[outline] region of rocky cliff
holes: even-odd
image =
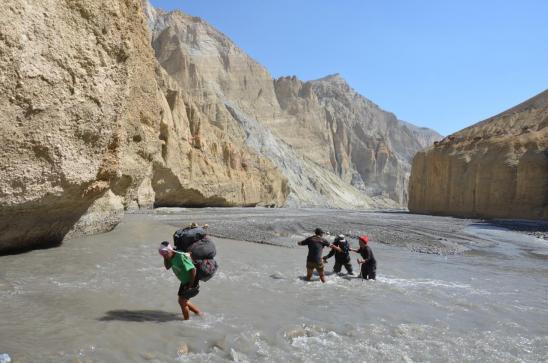
[[[252,59],[224,35],[199,18],[177,12],[166,13],[147,5],[147,13],[153,36],[152,42],[158,61],[180,87],[187,89],[200,108],[215,127],[235,137],[240,137],[251,148],[274,163],[288,179],[289,195],[288,206],[360,207],[379,208],[406,206],[407,200],[407,184],[411,159],[416,151],[424,147],[424,141],[440,136],[430,130],[424,130],[399,121],[393,114],[384,111],[350,88],[340,76],[331,76],[317,81],[305,82],[289,76],[274,81],[267,70]]]
[[[432,147],[418,153],[414,158],[410,182],[410,192],[409,208],[411,212],[418,213],[453,215],[470,217],[548,219],[548,90],[511,109],[463,130],[442,140]]]
[[[118,223],[124,210],[155,205],[283,205],[287,194],[286,180],[267,159],[258,157],[238,140],[210,127],[206,116],[201,113],[182,88],[173,83],[157,64],[150,43],[150,38],[140,0],[77,0],[67,1],[45,0],[7,0],[0,3],[0,95],[0,251],[5,252],[58,243],[65,237],[108,230]],[[203,129],[207,137],[198,133]]]
[[[336,74],[315,81],[303,82],[293,77],[284,77],[275,81],[276,94],[282,108],[290,115],[286,123],[278,123],[270,126],[287,142],[319,164],[335,173],[346,183],[373,197],[382,197],[394,201],[396,205],[402,206],[407,203],[407,185],[410,169],[410,161],[417,151],[442,137],[430,129],[422,129],[397,119],[394,114],[385,111],[352,89],[340,75]],[[308,134],[314,136],[303,140],[299,135]]]
[[[139,183],[145,164],[135,156],[122,163],[123,155],[129,155],[129,149],[143,149],[132,141],[140,133],[142,138],[152,136],[157,110],[154,60],[147,46],[147,35],[140,7],[125,1],[63,1],[47,0],[25,1],[6,0],[0,6],[0,67],[2,74],[0,105],[1,140],[0,153],[0,247],[5,250],[58,242],[69,232],[104,230],[116,225],[123,210],[127,190]]]
[[[105,231],[113,228],[127,210],[160,206],[300,206],[385,208],[403,206],[406,200],[406,186],[410,157],[435,134],[401,122],[352,90],[339,76],[306,83],[291,77],[273,80],[269,73],[221,33],[200,19],[178,12],[164,13],[139,0],[5,0],[0,5],[0,126],[0,253],[56,244],[68,237]]]

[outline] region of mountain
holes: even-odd
[[[299,206],[388,208],[405,206],[407,202],[407,182],[410,170],[410,162],[415,152],[423,148],[425,141],[436,137],[433,131],[416,127],[398,120],[394,115],[381,109],[373,103],[353,90],[340,75],[333,75],[314,81],[304,82],[294,77],[284,77],[274,80],[265,68],[255,61],[223,34],[201,19],[178,11],[166,13],[147,5],[148,24],[151,28],[153,49],[160,64],[182,89],[186,89],[215,126],[227,133],[244,136],[245,143],[259,154],[272,161],[287,178],[289,190],[288,205]]]
[[[0,3],[0,126],[0,254],[56,244],[67,238],[114,229],[126,211],[163,206],[306,206],[352,208],[402,208],[407,200],[407,181],[411,156],[433,137],[432,132],[406,124],[355,92],[339,75],[305,83],[292,76],[274,80],[268,71],[205,21],[179,12],[164,13],[139,0],[7,0]]]
[[[502,113],[464,129],[444,139],[432,147],[418,153],[414,158],[410,182],[409,210],[416,213],[454,215],[468,217],[505,218],[548,219],[548,89],[538,95]]]

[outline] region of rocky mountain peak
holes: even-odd
[[[355,91],[340,74],[336,73],[317,80],[305,82],[294,76],[283,77],[273,80],[268,71],[250,57],[223,34],[204,22],[197,25],[193,17],[167,13],[161,16],[153,27],[153,45],[160,64],[184,89],[190,89],[194,98],[207,100],[206,114],[218,125],[236,131],[243,128],[246,142],[259,153],[273,161],[289,179],[290,200],[297,205],[314,206],[335,206],[352,207],[365,204],[378,207],[405,206],[407,198],[407,179],[413,154],[424,146],[424,136],[431,130],[412,129]],[[330,178],[302,179],[302,173],[295,170],[309,170],[310,174],[327,173]],[[259,130],[266,135],[254,135]],[[346,190],[342,194],[334,190]],[[360,197],[347,198],[352,194]]]
[[[346,81],[342,76],[340,73],[333,73],[335,74],[330,74],[328,75],[315,80],[315,82],[322,82],[341,83],[346,83]]]

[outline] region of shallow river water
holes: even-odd
[[[378,262],[378,281],[330,275],[326,284],[303,281],[306,247],[290,248],[216,238],[220,270],[212,280],[201,284],[200,294],[193,300],[206,314],[204,318],[194,317],[183,323],[177,303],[178,282],[171,272],[164,269],[157,248],[159,241],[172,237],[174,220],[189,222],[189,215],[128,215],[114,231],[100,235],[67,241],[61,247],[0,258],[0,353],[8,353],[14,362],[368,362],[392,361],[399,362],[548,362],[548,243],[512,232],[471,225],[465,229],[467,234],[484,243],[463,253],[445,256],[413,252],[403,247],[371,242]],[[333,258],[327,268],[332,269]]]

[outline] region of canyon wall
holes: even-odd
[[[414,159],[410,181],[409,211],[415,213],[452,215],[466,217],[548,219],[548,90],[511,109],[447,137],[433,146],[416,154]]]
[[[152,137],[157,110],[154,60],[148,48],[147,35],[139,4],[122,1],[75,1],[37,0],[30,1],[6,0],[0,6],[0,67],[2,74],[0,105],[1,140],[0,153],[0,249],[9,250],[56,243],[69,233],[107,230],[117,224],[124,209],[124,199],[129,188],[139,183],[146,163],[134,157],[122,162],[130,149],[142,149],[130,143],[135,134]]]
[[[140,1],[73,0],[69,1],[43,0],[5,0],[0,5],[0,126],[0,253],[56,244],[66,237],[109,230],[119,222],[125,210],[163,205],[284,205],[287,193],[286,180],[268,160],[257,156],[239,142],[208,126],[208,121],[182,90],[170,80],[157,64],[150,43],[150,37]],[[209,135],[200,139],[193,136],[200,127]]]
[[[256,152],[272,161],[288,179],[289,195],[287,206],[299,206],[389,208],[404,207],[407,203],[407,181],[409,176],[411,159],[416,151],[440,136],[431,130],[416,127],[398,120],[393,114],[386,112],[356,92],[338,75],[306,83],[291,76],[273,80],[267,70],[255,61],[223,34],[201,19],[178,11],[166,13],[147,5],[147,14],[152,34],[152,43],[158,61],[179,86],[188,90],[192,98],[215,127],[235,137],[239,137]]]
[[[164,13],[139,0],[4,0],[0,5],[0,127],[0,254],[59,244],[63,239],[113,229],[126,211],[161,206],[291,206],[353,208],[401,208],[406,204],[409,163],[414,152],[440,135],[403,122],[353,91],[339,75],[305,83],[292,76],[274,80],[268,71],[205,21],[179,12]]]
[[[407,202],[407,183],[410,171],[410,161],[417,151],[442,137],[430,129],[422,129],[397,119],[394,114],[385,111],[375,104],[352,89],[340,75],[334,74],[315,81],[303,82],[294,77],[283,77],[275,81],[276,94],[282,108],[292,117],[288,117],[285,123],[275,123],[270,125],[285,141],[323,167],[332,171],[346,183],[373,197],[383,197],[392,201],[398,206],[405,206]],[[304,134],[314,136],[304,140],[298,136]]]

